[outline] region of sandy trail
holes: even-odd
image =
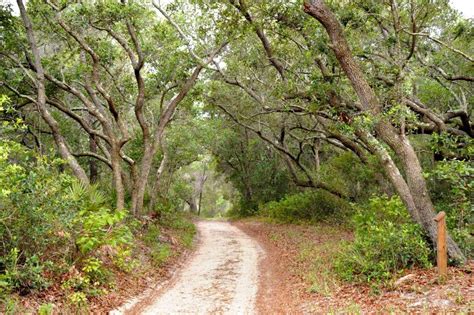
[[[180,273],[176,282],[147,308],[142,314],[254,314],[256,297],[258,289],[258,260],[263,251],[257,242],[236,227],[226,222],[208,221],[202,221],[196,224],[200,234],[200,243],[195,254],[184,269]]]

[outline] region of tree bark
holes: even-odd
[[[116,192],[116,210],[123,210],[125,206],[125,190],[123,184],[121,163],[120,148],[115,142],[111,149],[111,160],[113,176],[113,180]]]
[[[48,125],[52,132],[53,138],[61,156],[69,166],[74,174],[83,184],[88,185],[89,183],[89,179],[85,171],[71,152],[64,137],[60,134],[59,125],[49,111],[46,105],[45,76],[41,61],[41,57],[37,45],[32,25],[22,0],[17,0],[17,2],[22,20],[26,30],[27,39],[32,53],[36,76],[35,84],[37,89],[37,95],[36,104],[43,119]]]
[[[159,193],[158,191],[160,187],[161,183],[161,180],[167,165],[168,161],[168,155],[164,149],[163,151],[163,157],[157,170],[154,183],[152,190],[152,194],[150,202],[150,208],[153,210],[155,208],[157,199]]]

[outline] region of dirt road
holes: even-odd
[[[208,221],[197,222],[200,240],[196,252],[187,265],[180,273],[173,285],[160,296],[145,310],[142,314],[255,314],[255,302],[258,289],[258,261],[263,252],[258,243],[236,227],[226,222]]]

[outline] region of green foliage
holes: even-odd
[[[317,191],[309,191],[285,196],[281,201],[272,201],[262,205],[259,208],[259,214],[273,219],[280,222],[295,222],[299,220],[308,220],[317,221],[330,220],[334,222],[343,222],[345,217],[351,211],[351,206],[345,201],[334,196],[326,191],[319,190]]]
[[[48,303],[46,304],[42,304],[38,309],[38,314],[41,315],[49,315],[53,314],[54,305],[52,303]]]
[[[167,226],[177,231],[178,233],[181,244],[188,248],[191,248],[194,238],[195,233],[196,235],[196,228],[194,224],[186,217],[179,213],[175,213],[173,216],[169,216],[162,221],[162,226]]]
[[[157,243],[153,248],[152,246],[151,258],[154,265],[158,267],[163,265],[172,254],[171,247],[167,244],[161,244]]]
[[[143,237],[143,241],[144,241],[146,245],[151,246],[158,242],[161,232],[159,226],[153,223],[147,226],[147,228],[146,232]]]
[[[173,235],[176,234],[181,244],[185,247],[190,248],[192,244],[196,230],[194,224],[189,220],[184,217],[182,213],[174,212],[169,212],[164,216],[162,217],[159,223],[160,227],[157,221],[152,221],[147,224],[147,228],[142,238],[144,242],[150,250],[150,257],[152,262],[155,267],[161,267],[173,254],[173,248],[167,243],[162,242],[160,225],[161,227],[171,230]]]
[[[335,271],[343,280],[358,282],[386,281],[390,279],[394,274],[406,268],[430,266],[430,249],[419,226],[411,222],[407,211],[398,197],[386,198],[375,197],[371,199],[367,206],[361,209],[354,215],[355,233],[355,238],[353,242],[346,245],[335,262]]]
[[[474,155],[474,139],[466,136],[455,136],[444,133],[439,134],[435,132],[431,137],[430,142],[430,146],[433,153],[441,156],[445,156],[450,158],[454,157],[459,158],[463,158],[463,157],[467,160]]]
[[[153,223],[149,224],[146,232],[143,237],[143,240],[150,249],[150,256],[152,264],[156,267],[162,266],[172,254],[172,249],[168,244],[160,242],[160,230],[158,226]]]
[[[130,245],[133,237],[128,227],[122,223],[127,215],[125,211],[113,211],[101,206],[103,198],[99,192],[94,187],[85,189],[80,187],[80,185],[73,185],[71,193],[74,198],[82,203],[82,207],[73,221],[73,224],[79,227],[77,236],[76,243],[83,254],[87,254],[103,246],[107,245],[116,248],[123,246]]]
[[[351,152],[345,152],[345,153],[334,155],[327,159],[323,165],[321,165],[320,176],[321,181],[342,192],[351,200],[356,201],[366,201],[373,193],[379,193],[380,188],[375,179],[378,167],[377,162],[373,159],[369,159],[368,165],[362,164],[356,155]]]
[[[104,265],[105,257],[101,252],[106,248],[115,256],[120,255],[119,260],[126,262],[131,254],[130,250],[133,236],[125,223],[126,211],[112,211],[107,207],[109,200],[94,186],[85,188],[69,175],[59,172],[61,161],[34,154],[15,142],[4,141],[0,145],[0,236],[2,240],[0,244],[0,290],[5,293],[15,291],[25,294],[30,291],[44,289],[49,284],[44,275],[47,270],[57,274],[63,272],[76,265],[81,271],[84,281],[79,281],[83,287],[92,284],[96,293],[98,285],[106,283],[108,274]],[[77,289],[79,285],[72,285]]]
[[[32,290],[40,290],[48,287],[49,283],[43,276],[43,271],[44,267],[40,262],[38,256],[35,255],[27,258],[23,263],[20,263],[19,258],[19,249],[13,248],[9,254],[0,258],[0,265],[3,266],[4,272],[0,276],[0,294],[12,291],[18,291],[22,294],[25,294]]]
[[[3,307],[2,311],[7,315],[12,315],[21,314],[23,311],[21,305],[16,297],[7,296],[3,297],[4,296],[0,295],[0,306],[4,306]]]
[[[474,167],[471,161],[451,160],[446,160],[436,164],[435,168],[425,174],[432,184],[436,196],[435,203],[439,211],[445,211],[447,214],[447,222],[448,228],[452,236],[461,248],[467,257],[473,257],[474,253],[474,239],[473,235],[474,221]]]
[[[72,292],[68,297],[68,302],[74,307],[78,309],[85,308],[87,305],[88,300],[86,294],[82,292]]]
[[[290,192],[292,187],[288,172],[275,151],[271,150],[261,141],[254,135],[240,128],[231,128],[221,123],[217,123],[211,128],[216,128],[211,134],[212,138],[208,140],[217,161],[217,170],[226,174],[233,186],[239,193],[238,199],[235,203],[233,208],[227,215],[234,216],[246,216],[254,214],[258,208],[258,204],[280,199],[286,194]],[[240,148],[237,151],[233,148]]]

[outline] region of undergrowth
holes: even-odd
[[[359,209],[353,218],[355,229],[355,238],[353,242],[347,242],[334,262],[334,269],[341,279],[353,282],[377,284],[388,281],[396,274],[408,268],[419,267],[427,268],[431,266],[432,252],[420,227],[411,221],[407,211],[398,197],[387,198],[383,197],[376,197],[371,199],[368,205]]]
[[[258,215],[269,218],[276,222],[287,223],[293,223],[303,221],[323,222],[322,221],[340,224],[345,222],[351,211],[351,205],[347,202],[324,191],[320,190],[316,191],[309,191],[288,195],[279,201],[272,201],[259,206]]]
[[[61,160],[49,158],[32,153],[17,143],[5,141],[0,144],[0,240],[0,313],[24,313],[30,311],[20,308],[18,301],[21,297],[47,290],[54,285],[60,288],[63,299],[61,303],[66,311],[72,313],[86,311],[91,298],[101,296],[115,290],[116,274],[131,273],[143,268],[137,258],[140,254],[138,236],[143,234],[143,225],[124,211],[117,211],[111,206],[113,201],[95,185],[86,187],[66,173],[60,171],[63,164]],[[160,240],[160,225],[174,231],[182,247],[191,247],[195,229],[191,221],[172,209],[158,220],[152,220],[145,234],[144,241],[150,249],[149,256],[155,267],[160,267],[174,254],[168,240]],[[36,312],[47,314],[50,307],[46,304]]]

